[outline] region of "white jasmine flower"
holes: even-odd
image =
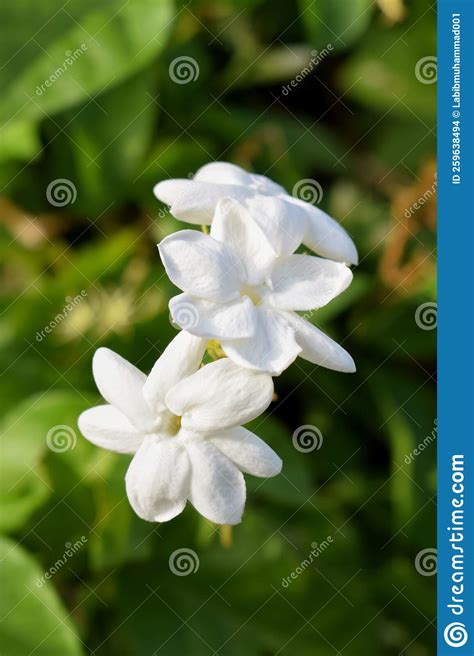
[[[217,524],[236,524],[241,520],[246,494],[243,472],[263,477],[275,476],[281,469],[281,460],[263,441],[240,425],[258,416],[270,403],[273,392],[273,382],[269,376],[240,368],[227,358],[216,361],[199,369],[206,342],[183,331],[168,346],[147,377],[134,366],[109,349],[99,348],[93,359],[93,372],[98,389],[108,403],[85,411],[79,418],[80,430],[88,440],[97,445],[115,452],[135,454],[126,475],[126,491],[132,507],[141,518],[150,521],[168,521],[182,512],[188,500],[204,516]]]
[[[345,264],[308,255],[293,254],[299,240],[287,238],[276,230],[267,236],[259,224],[243,205],[232,199],[223,199],[218,202],[210,236],[194,230],[180,231],[165,238],[158,246],[167,273],[172,282],[184,292],[170,300],[170,310],[175,323],[197,336],[219,340],[226,355],[239,365],[278,375],[292,363],[298,355],[316,364],[339,371],[350,372],[355,370],[354,362],[346,351],[296,312],[320,308],[346,289],[352,280],[352,273]]]
[[[358,258],[356,247],[347,233],[334,219],[312,204],[289,195],[284,188],[262,175],[252,174],[233,164],[222,162],[214,162],[201,167],[192,179],[173,179],[160,182],[154,187],[154,192],[158,199],[170,206],[170,211],[177,219],[197,225],[208,225],[212,223],[218,201],[224,197],[232,198],[244,204],[264,231],[278,239],[299,240],[298,246],[303,243],[316,253],[324,257],[349,264],[357,264]]]

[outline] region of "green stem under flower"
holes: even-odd
[[[232,546],[232,525],[221,525],[219,531],[220,538],[220,542],[223,547],[227,549]]]

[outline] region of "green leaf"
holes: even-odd
[[[395,30],[376,28],[371,30],[361,49],[350,58],[342,71],[340,88],[351,97],[361,103],[372,112],[382,113],[389,112],[391,120],[395,115],[414,121],[421,135],[425,135],[434,126],[436,114],[436,77],[436,17],[429,12],[425,21],[418,20],[408,31],[404,24]],[[410,142],[410,136],[405,134],[401,140],[405,145],[404,155],[407,151],[406,144]],[[387,132],[387,122],[383,121],[381,128]],[[427,20],[433,28],[427,30]],[[423,125],[424,121],[429,121],[430,125]],[[392,129],[400,136],[401,131]]]
[[[40,463],[49,451],[59,458],[68,450],[75,449],[78,441],[77,420],[79,413],[87,407],[87,403],[83,397],[71,392],[57,392],[53,391],[46,394],[39,394],[29,398],[15,407],[4,419],[0,432],[0,447],[2,466],[2,475],[0,479],[0,500],[2,508],[0,515],[0,528],[5,531],[15,530],[21,527],[29,517],[49,496],[51,489]]]
[[[41,507],[49,497],[50,493],[49,485],[41,468],[37,466],[33,475],[28,475],[22,479],[19,479],[18,483],[6,489],[5,490],[3,483],[0,488],[0,531],[7,533],[14,531],[24,525],[37,508]]]
[[[371,19],[373,3],[371,0],[353,0],[349,2],[345,0],[300,0],[301,16],[309,38],[314,46],[321,48],[331,43],[335,49],[343,49],[361,36],[367,28]]]
[[[17,544],[3,537],[0,540],[0,560],[2,561],[0,607],[0,614],[3,620],[0,626],[0,639],[3,654],[10,656],[24,656],[33,652],[37,656],[81,656],[82,652],[79,639],[53,587],[48,581],[44,581],[44,574],[33,558]]]
[[[1,117],[17,116],[18,120],[37,119],[84,100],[104,87],[114,85],[145,66],[165,44],[172,20],[172,4],[170,0],[136,0],[127,4],[117,0],[105,0],[99,4],[92,0],[71,0],[66,6],[58,8],[54,0],[35,3],[22,1],[3,4],[0,17],[0,52],[2,60],[7,63],[2,72],[1,81],[4,92]]]
[[[38,136],[36,127],[33,123],[26,121],[17,121],[15,122],[6,124],[2,129],[2,147],[0,151],[0,161],[11,160],[19,160],[33,157],[40,150],[40,142]]]
[[[65,170],[69,171],[72,180],[77,189],[77,197],[71,209],[75,214],[89,214],[94,215],[113,210],[117,204],[131,196],[139,168],[143,164],[152,136],[153,125],[158,108],[154,96],[156,92],[153,75],[148,70],[97,96],[94,103],[89,103],[79,112],[73,109],[64,112],[47,125],[50,147],[48,154],[49,168],[46,172],[45,189],[48,182],[62,177]],[[152,198],[152,186],[148,192]]]

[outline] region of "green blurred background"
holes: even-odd
[[[419,74],[420,61],[435,56],[435,7],[423,1],[385,0],[202,0],[184,4],[170,0],[18,0],[1,8],[2,118],[0,241],[2,277],[0,333],[2,378],[1,548],[2,578],[0,635],[4,656],[149,655],[384,655],[428,656],[434,653],[435,578],[422,561],[435,548],[435,332],[419,318],[435,301],[435,83]],[[80,436],[75,420],[82,410],[99,401],[90,370],[94,348],[107,345],[147,372],[175,332],[168,319],[167,302],[174,292],[162,269],[155,243],[181,226],[151,194],[157,180],[190,175],[210,160],[227,160],[270,177],[291,191],[298,180],[316,180],[323,192],[319,205],[344,224],[358,246],[361,261],[349,290],[311,318],[352,353],[359,370],[353,376],[334,373],[299,360],[275,382],[279,399],[252,426],[284,458],[284,473],[268,482],[247,477],[249,495],[243,523],[224,535],[189,508],[170,524],[151,525],[134,516],[125,497],[123,481],[129,458],[96,449]],[[292,432],[302,425],[317,426],[324,438],[320,449],[304,453],[293,447]],[[175,576],[169,566],[170,555],[181,547],[194,550],[200,569],[186,576]],[[330,546],[287,586],[282,583],[328,535]],[[192,57],[192,80],[173,81],[173,61]],[[306,75],[302,69],[330,43],[333,49]],[[282,88],[299,75],[303,78],[287,92]]]

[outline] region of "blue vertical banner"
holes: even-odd
[[[468,656],[474,655],[474,347],[474,133],[474,0],[439,0],[438,5],[438,279],[438,370],[439,374],[438,425],[438,656],[457,654]]]

